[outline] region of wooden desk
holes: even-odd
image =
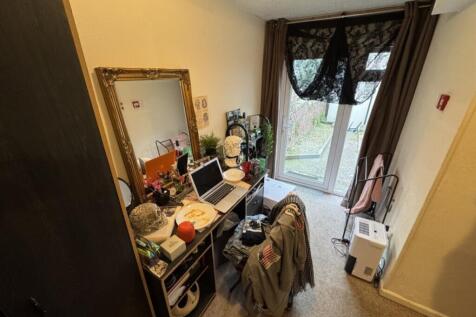
[[[234,212],[242,219],[248,214],[253,214],[260,210],[262,206],[265,172],[259,175],[253,176],[247,181],[251,186],[247,191],[246,195],[224,214],[219,213],[219,218],[210,226],[201,232],[197,232],[194,240],[187,244],[186,250],[180,257],[169,263],[167,270],[161,278],[145,269],[145,274],[155,311],[157,316],[173,316],[172,311],[173,307],[170,307],[168,297],[172,290],[177,289],[181,284],[186,285],[186,290],[174,306],[178,304],[185,295],[186,291],[197,281],[200,288],[200,297],[198,305],[188,316],[192,317],[201,316],[216,295],[216,288],[215,271],[218,265],[224,262],[221,252],[229,237],[233,233],[233,229],[219,238],[216,237],[217,228]]]

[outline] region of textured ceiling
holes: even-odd
[[[232,0],[240,7],[244,10],[265,20],[280,18],[299,18],[334,13],[354,11],[399,5],[403,4],[406,0]]]

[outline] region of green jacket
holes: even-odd
[[[274,316],[281,316],[286,308],[289,296],[298,273],[304,271],[308,250],[306,243],[305,216],[299,209],[297,204],[291,203],[284,206],[274,222],[266,240],[251,249],[250,254],[242,274],[242,280],[245,297],[245,305],[248,311],[253,314],[263,313]]]

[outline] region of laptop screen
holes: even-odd
[[[177,158],[177,170],[179,171],[180,175],[183,175],[187,173],[188,154],[188,153],[186,153]]]
[[[223,180],[223,177],[217,160],[215,159],[210,162],[206,165],[191,173],[192,178],[198,193],[200,197],[201,196],[211,189]]]

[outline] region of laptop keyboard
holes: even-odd
[[[226,196],[236,188],[232,185],[225,183],[209,196],[205,199],[208,202],[214,205],[218,203]]]

